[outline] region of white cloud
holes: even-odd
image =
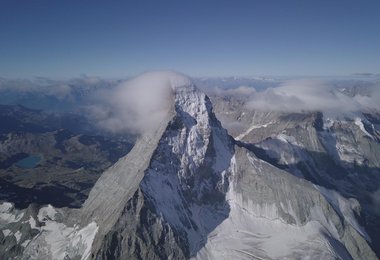
[[[180,74],[168,71],[169,72],[151,72],[143,74],[127,81],[114,88],[110,91],[103,90],[96,93],[96,105],[89,106],[88,110],[92,118],[96,120],[101,128],[105,129],[112,132],[117,133],[125,131],[132,132],[141,132],[157,125],[163,119],[172,103],[172,94],[175,86],[192,84],[189,78]]]
[[[271,87],[261,91],[257,91],[251,87],[241,87],[232,89],[214,88],[204,89],[207,93],[213,96],[221,96],[234,97],[237,101],[245,103],[245,108],[249,110],[266,111],[293,112],[298,113],[298,112],[321,111],[328,117],[344,117],[357,116],[359,111],[373,110],[380,111],[380,83],[377,79],[373,80],[339,79],[299,79],[285,81],[277,87]],[[238,128],[238,124],[232,126]],[[223,117],[221,121],[225,121]],[[234,122],[229,123],[234,124]]]
[[[258,110],[269,110],[289,112],[314,111],[322,111],[328,114],[335,115],[348,113],[368,109],[379,109],[378,105],[380,100],[379,87],[378,85],[373,85],[372,93],[371,96],[367,96],[356,93],[353,97],[343,93],[332,84],[328,82],[319,80],[297,80],[295,81],[289,81],[276,88],[270,88],[264,91],[255,93],[251,97],[247,103],[247,108]]]

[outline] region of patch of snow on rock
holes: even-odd
[[[369,237],[362,226],[360,226],[355,217],[354,212],[356,210],[360,207],[359,202],[356,200],[352,198],[351,199],[347,199],[342,196],[337,192],[333,190],[329,190],[323,187],[315,185],[315,186],[326,198],[334,207],[345,220],[359,233],[365,238],[369,241]]]
[[[16,239],[16,240],[18,244],[21,238],[22,234],[20,231],[19,231],[17,231],[14,235]]]
[[[57,212],[50,204],[48,206],[41,208],[37,215],[39,221],[44,224],[40,227],[36,227],[36,220],[31,216],[29,220],[31,228],[39,230],[39,234],[30,241],[26,242],[26,241],[22,244],[25,248],[24,255],[25,255],[33,259],[48,259],[61,260],[69,258],[69,259],[78,257],[82,260],[88,259],[91,251],[92,243],[98,230],[98,225],[94,222],[92,222],[86,226],[81,228],[77,224],[73,227],[69,227],[62,223],[56,222],[54,219]]]
[[[4,236],[6,237],[13,232],[10,231],[12,230],[7,229],[3,229],[5,230],[2,230]]]
[[[20,221],[24,214],[25,213],[18,213],[18,211],[14,209],[14,207],[12,203],[6,202],[4,202],[0,204],[0,224],[3,223],[14,223]]]
[[[39,221],[43,221],[47,219],[54,220],[55,220],[55,216],[57,213],[57,212],[52,205],[49,204],[49,205],[40,209],[38,215],[38,219]]]
[[[365,128],[363,123],[361,119],[362,118],[356,117],[354,121],[355,125],[357,125],[364,134],[372,139],[373,139],[373,136],[369,133],[368,132]]]

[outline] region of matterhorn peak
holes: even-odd
[[[138,196],[138,201],[157,218],[184,235],[184,241],[177,243],[186,244],[186,248],[194,255],[204,243],[200,244],[196,241],[206,239],[208,233],[228,215],[228,206],[224,199],[228,186],[228,182],[230,163],[233,153],[233,144],[231,139],[213,114],[210,100],[202,91],[198,90],[189,78],[178,73],[167,72],[148,72],[128,81],[124,87],[139,91],[144,90],[139,101],[144,107],[146,113],[144,118],[157,121],[150,125],[150,129],[144,131],[130,153],[113,166],[100,177],[83,206],[82,213],[83,226],[94,221],[99,227],[93,249],[101,255],[106,254],[103,250],[104,242],[114,227],[119,225],[125,215],[125,209],[134,197]],[[209,218],[215,220],[204,226],[203,220]],[[203,204],[205,209],[194,215]],[[179,211],[178,208],[186,208],[186,211]],[[123,227],[123,232],[130,232]],[[194,214],[191,218],[186,214]]]

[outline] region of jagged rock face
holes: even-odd
[[[145,198],[140,188],[128,202],[116,224],[104,237],[100,246],[94,254],[96,259],[185,259],[188,252],[184,246],[185,242],[185,238],[177,235],[173,230],[162,218],[158,217],[154,209],[154,205],[150,204]]]
[[[85,259],[249,259],[294,259],[310,257],[314,259],[377,259],[370,247],[368,234],[355,218],[359,209],[356,199],[347,200],[334,191],[323,188],[265,161],[258,146],[254,149],[248,144],[236,142],[228,135],[214,115],[210,100],[187,79],[179,75],[170,73],[163,76],[149,75],[149,83],[156,79],[169,87],[168,111],[157,126],[143,135],[128,155],[122,158],[102,175],[92,190],[82,209],[69,212],[65,222],[53,217],[40,218],[48,227],[37,229],[40,235],[33,238],[23,251],[26,259],[38,257],[38,251],[31,250],[47,244],[51,246],[39,256],[46,259],[53,258],[52,248],[61,254],[56,258],[61,260],[64,256]],[[55,227],[63,244],[48,243],[49,237],[54,237]],[[80,243],[72,243],[71,238]]]
[[[231,186],[227,196],[231,210],[228,218],[210,233],[208,242],[205,247],[200,250],[196,258],[201,259],[294,259],[309,257],[317,259],[377,259],[364,238],[368,236],[347,211],[343,214],[340,210],[345,207],[346,201],[341,197],[341,205],[331,205],[317,188],[309,182],[295,177],[257,158],[254,154],[243,148],[237,146],[234,158],[234,163]],[[347,207],[346,210],[352,212],[351,208]]]
[[[354,198],[359,202],[361,209],[361,221],[371,237],[371,247],[380,255],[380,239],[378,235],[380,228],[378,206],[379,208],[380,172],[379,161],[380,157],[379,126],[379,114],[374,111],[359,112],[340,118],[330,118],[320,112],[288,113],[272,111],[257,111],[247,110],[243,101],[231,98],[227,100],[216,97],[212,100],[217,103],[216,110],[216,115],[226,120],[226,127],[231,119],[240,122],[241,130],[236,132],[236,128],[229,129],[249,150],[254,151],[257,156],[296,176],[310,181],[321,186],[338,191],[341,195],[347,198]]]
[[[225,195],[227,191],[230,161],[233,153],[232,141],[213,114],[211,104],[207,96],[191,85],[186,86],[177,86],[174,90],[174,102],[170,120],[166,121],[166,127],[155,139],[148,141],[156,143],[148,155],[146,151],[135,153],[135,147],[128,156],[145,157],[150,161],[142,167],[138,167],[140,174],[135,178],[141,178],[140,184],[136,186],[133,197],[137,197],[137,204],[143,205],[137,210],[147,212],[156,218],[158,230],[152,232],[165,232],[160,235],[178,245],[178,251],[184,256],[189,257],[202,247],[208,233],[220,223],[228,214],[228,205],[225,200]],[[123,208],[128,203],[122,204],[105,203],[110,200],[106,198],[99,206],[107,204],[107,212],[113,212],[108,219],[101,215],[99,222],[105,221],[107,227],[113,220],[117,227],[123,227],[118,230],[113,227],[103,232],[106,239],[102,246],[101,255],[108,256],[105,244],[112,243],[109,239],[114,239],[115,234],[123,234],[123,242],[118,245],[113,257],[132,257],[130,247],[126,241],[134,241],[135,247],[140,248],[139,255],[144,258],[149,250],[156,256],[160,255],[162,245],[149,243],[150,249],[141,249],[142,245],[138,244],[147,239],[134,240],[135,232],[129,232],[134,228],[132,223],[126,228],[120,223],[124,223],[129,214],[136,214]],[[99,202],[98,197],[104,196],[104,191],[102,182],[107,179],[107,172],[95,186],[84,207],[86,215],[89,210],[89,206]],[[126,171],[130,166],[122,165],[119,174],[133,175],[131,171]],[[134,225],[142,225],[143,234],[151,234],[151,226],[144,226],[142,222]],[[129,203],[129,194],[124,194],[121,200]],[[108,175],[115,179],[115,173],[113,169]],[[95,208],[94,214],[106,210]],[[161,230],[165,225],[171,228]],[[99,232],[99,240],[101,240],[102,232]],[[124,185],[133,186],[130,182]],[[139,141],[136,147],[140,147]]]
[[[186,246],[192,256],[201,247],[208,233],[220,223],[228,214],[229,209],[225,199],[225,195],[228,189],[229,167],[233,153],[231,140],[214,116],[211,109],[211,103],[204,94],[193,88],[186,87],[177,94],[175,107],[177,114],[169,124],[167,129],[163,135],[152,159],[150,167],[146,172],[141,187],[148,200],[155,206],[156,212],[187,240]]]
[[[83,227],[66,225],[63,220],[68,214],[67,209],[55,209],[50,205],[43,207],[33,204],[26,209],[20,210],[15,209],[11,203],[2,203],[0,206],[0,225],[2,233],[0,250],[2,259],[64,259],[65,257],[69,259],[87,259],[90,255],[91,249],[91,245],[98,228],[95,222]]]

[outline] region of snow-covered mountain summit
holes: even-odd
[[[186,244],[186,248],[179,250],[178,254],[185,256],[200,249],[201,241],[206,239],[207,233],[218,224],[218,220],[226,217],[228,209],[224,199],[228,184],[228,169],[233,152],[232,140],[214,116],[211,103],[207,96],[196,88],[189,80],[181,75],[166,72],[162,73],[147,74],[147,78],[138,78],[139,82],[152,82],[156,79],[160,80],[159,87],[170,87],[172,91],[168,99],[169,108],[157,127],[152,131],[145,132],[138,141],[132,151],[124,158],[102,175],[91,192],[83,208],[83,219],[89,221],[96,220],[100,227],[97,239],[103,258],[109,254],[104,244],[105,236],[109,235],[115,225],[119,225],[120,219],[126,213],[125,208],[134,196],[138,196],[138,202],[145,206],[140,210],[149,210],[155,217],[156,221],[163,222],[171,228],[167,232],[174,228],[176,232],[177,240],[173,238],[175,243]],[[126,235],[132,233],[130,229],[136,228],[132,224],[122,228],[120,232]],[[121,245],[124,254],[131,254],[131,250],[135,245],[129,246]],[[158,245],[151,244],[144,250],[156,252]],[[146,233],[151,234],[151,227],[145,226]]]
[[[297,259],[306,257],[326,259],[376,259],[369,245],[370,238],[354,216],[359,211],[355,200],[349,200],[280,169],[260,159],[242,143],[237,143],[226,131],[215,116],[209,98],[185,76],[171,72],[155,72],[139,76],[131,83],[154,89],[163,88],[166,94],[159,97],[166,101],[162,116],[155,126],[142,134],[129,154],[122,158],[99,178],[81,210],[59,211],[60,217],[51,209],[39,209],[37,213],[31,214],[12,211],[10,206],[3,207],[8,219],[24,221],[23,216],[30,220],[21,224],[36,232],[22,250],[25,258],[54,259],[72,258],[91,259],[256,259]],[[24,243],[22,236],[16,243]],[[41,246],[47,250],[33,250]]]

